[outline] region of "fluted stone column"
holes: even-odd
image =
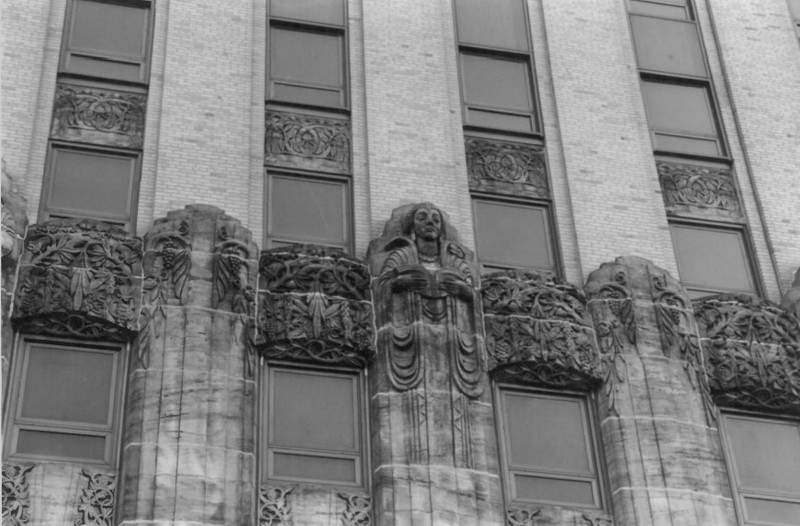
[[[255,485],[254,412],[256,394],[252,355],[249,351],[258,252],[247,229],[216,207],[193,205],[157,220],[145,239],[144,272],[144,293],[139,337],[129,372],[118,522],[124,525],[176,524],[211,525],[253,524]]]
[[[619,257],[612,263],[605,263],[590,275],[585,288],[604,366],[605,386],[600,401],[601,433],[605,449],[615,523],[622,525],[681,525],[694,524],[735,525],[736,520],[717,427],[712,415],[694,314],[687,294],[673,277],[648,261],[637,257]]]
[[[502,501],[492,403],[486,364],[477,280],[473,255],[458,244],[455,231],[446,227],[441,211],[429,204],[403,206],[394,211],[381,237],[371,243],[368,257],[372,273],[378,330],[376,363],[370,372],[373,488],[377,524],[452,525],[488,525],[505,523]]]

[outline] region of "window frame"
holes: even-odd
[[[506,504],[524,506],[537,505],[562,507],[572,509],[603,511],[609,510],[609,495],[606,465],[600,434],[600,428],[597,415],[596,400],[593,393],[568,390],[556,390],[504,382],[494,382],[493,392],[499,456]],[[558,480],[578,480],[591,482],[596,506],[589,506],[563,501],[524,499],[514,498],[514,472],[511,467],[508,449],[510,436],[506,424],[507,416],[502,397],[507,392],[528,395],[532,398],[546,398],[560,400],[580,401],[582,409],[582,417],[585,428],[584,442],[594,473],[594,478],[565,475],[559,478],[556,473],[531,469],[523,471],[520,473]]]
[[[131,232],[135,232],[138,209],[138,203],[142,164],[142,152],[138,150],[129,150],[104,146],[65,142],[66,141],[51,140],[48,145],[45,167],[45,171],[39,205],[39,221],[43,222],[54,216],[59,217],[96,220],[110,224]],[[97,214],[74,213],[76,211],[60,210],[51,210],[49,205],[55,175],[57,150],[67,150],[91,154],[108,155],[133,159],[133,176],[129,186],[129,211],[126,219],[111,218]]]
[[[270,1],[267,0],[266,48],[266,55],[265,73],[266,79],[265,97],[267,106],[282,105],[294,107],[301,107],[341,113],[349,113],[351,106],[350,84],[351,85],[349,62],[348,1],[342,1],[343,11],[343,25],[330,24],[313,21],[275,16],[270,13]],[[309,33],[325,34],[339,36],[341,43],[341,57],[342,85],[339,91],[341,104],[337,106],[332,105],[285,100],[274,97],[274,81],[271,77],[272,55],[271,41],[273,28]],[[289,86],[306,87],[334,91],[332,87],[310,84],[294,83],[283,84]]]
[[[558,276],[564,275],[560,254],[560,247],[557,232],[556,220],[552,204],[549,200],[540,200],[516,198],[480,192],[472,192],[470,202],[472,210],[474,243],[477,259],[482,273],[519,269],[530,271],[552,273]],[[505,265],[498,261],[488,261],[480,254],[478,239],[478,221],[474,206],[477,201],[503,205],[509,205],[529,208],[542,209],[545,222],[545,230],[548,238],[548,242],[553,261],[553,267],[549,269],[539,268],[532,266],[511,266]]]
[[[100,80],[120,84],[145,85],[149,84],[153,39],[155,9],[154,2],[150,0],[69,0],[66,9],[58,72],[62,75],[78,78]],[[122,57],[117,57],[112,54],[100,54],[88,50],[72,49],[70,43],[74,28],[74,19],[77,10],[76,5],[81,2],[90,2],[123,6],[147,10],[146,21],[146,27],[143,34],[144,46],[141,60],[126,59]],[[73,55],[97,61],[133,65],[137,64],[140,66],[139,79],[135,80],[111,77],[96,74],[75,72],[69,70],[70,59]]]
[[[788,496],[760,493],[756,490],[741,490],[738,480],[738,468],[730,434],[726,428],[728,418],[734,418],[757,421],[766,421],[794,425],[800,435],[800,421],[795,417],[777,414],[768,414],[730,408],[717,408],[717,417],[719,424],[719,434],[722,446],[723,455],[730,485],[738,524],[742,526],[765,526],[778,523],[758,522],[748,522],[745,513],[744,498],[749,497],[784,502],[789,502],[800,506],[800,490],[796,496]]]
[[[90,342],[74,339],[22,334],[17,334],[15,340],[15,351],[10,369],[9,385],[5,402],[5,426],[6,432],[3,456],[5,460],[13,460],[39,462],[48,461],[85,464],[113,470],[118,466],[121,449],[123,411],[126,395],[128,364],[130,353],[129,344],[109,342]],[[20,415],[24,398],[27,369],[29,361],[29,351],[32,345],[44,346],[50,348],[66,348],[79,352],[95,352],[114,355],[114,370],[110,390],[112,398],[109,402],[109,424],[105,425],[31,419],[25,419]],[[90,459],[19,453],[15,451],[20,430],[28,430],[97,437],[103,437],[105,441],[104,461],[100,462],[95,459]]]
[[[260,483],[294,484],[320,486],[351,491],[355,489],[366,489],[371,486],[369,436],[369,421],[366,372],[360,369],[347,367],[304,364],[279,360],[262,360],[260,370],[259,387],[260,393],[258,407],[259,460],[257,466],[258,475]],[[307,374],[325,376],[350,377],[354,382],[355,403],[352,411],[356,419],[356,437],[359,441],[353,455],[338,452],[307,448],[296,448],[271,444],[272,437],[271,420],[274,414],[272,397],[273,384],[272,379],[275,370],[289,371],[296,374]],[[275,449],[282,453],[331,458],[354,459],[356,483],[350,484],[345,482],[302,478],[298,477],[275,477],[271,474]]]

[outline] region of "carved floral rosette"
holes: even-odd
[[[733,172],[730,167],[719,168],[664,161],[656,161],[657,169],[666,208],[670,213],[690,213],[702,210],[712,210],[729,217],[738,219],[741,215],[741,207],[735,183]]]
[[[12,321],[17,328],[25,327],[27,331],[59,336],[76,336],[90,338],[104,338],[108,332],[108,339],[128,338],[137,328],[138,314],[142,288],[141,271],[142,252],[140,240],[115,227],[89,220],[55,220],[30,227],[26,236],[23,255],[15,296],[15,303]]]
[[[375,336],[373,308],[369,291],[369,274],[366,265],[341,253],[329,253],[322,247],[305,246],[288,249],[275,249],[263,251],[260,259],[256,348],[268,358],[363,367],[374,357],[374,340]]]
[[[517,143],[468,137],[465,141],[470,190],[523,196],[546,199],[550,197],[544,148],[539,145]]]
[[[482,285],[482,299],[486,332],[486,346],[489,357],[489,370],[496,379],[534,385],[589,390],[601,380],[600,358],[594,343],[594,331],[588,322],[586,299],[580,290],[555,278],[529,273],[506,271],[483,276]]]
[[[800,414],[800,321],[781,307],[746,294],[725,294],[695,301],[694,307],[711,393],[715,402],[719,405],[755,410],[795,414]]]
[[[351,132],[348,120],[273,111],[269,110],[265,115],[265,163],[302,168],[330,170],[341,173],[349,173],[351,169]]]

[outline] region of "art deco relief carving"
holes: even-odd
[[[483,278],[482,294],[486,332],[486,346],[489,357],[489,369],[496,379],[538,385],[589,389],[600,380],[600,365],[599,356],[594,346],[594,335],[586,320],[586,301],[581,291],[554,278],[546,278],[537,274],[508,271],[488,275]]]
[[[29,484],[26,478],[26,474],[34,468],[33,464],[16,465],[12,464],[3,464],[2,469],[2,524],[6,526],[21,526],[29,523],[30,517]]]
[[[318,167],[345,173],[350,172],[351,156],[351,134],[348,120],[327,118],[272,111],[267,111],[265,117],[265,163],[313,168]]]
[[[259,494],[259,526],[275,526],[292,524],[292,513],[291,506],[288,501],[288,497],[295,488],[283,488],[275,486],[261,486]]]
[[[342,522],[343,526],[371,526],[372,522],[371,509],[371,500],[370,496],[361,494],[347,494],[339,493],[340,498],[345,499],[346,507],[342,514]]]
[[[731,168],[716,168],[662,161],[657,161],[657,169],[662,188],[665,204],[668,208],[676,206],[683,206],[703,208],[713,208],[736,213],[741,213],[741,208]]]
[[[550,198],[544,149],[542,146],[476,138],[466,138],[465,143],[470,190],[519,195],[538,198]]]
[[[485,371],[484,352],[476,331],[479,299],[475,285],[477,281],[472,254],[452,239],[453,232],[447,230],[444,217],[440,210],[428,202],[398,208],[387,223],[382,237],[371,242],[368,257],[375,278],[373,288],[376,299],[377,318],[381,329],[379,345],[386,354],[388,375],[392,386],[401,392],[416,387],[424,375],[422,353],[426,346],[428,353],[446,353],[453,382],[461,393],[470,398],[478,398],[485,388]],[[443,330],[446,335],[441,343],[433,334],[438,334]]]
[[[116,473],[93,473],[84,468],[80,474],[87,479],[87,486],[82,491],[78,508],[79,518],[74,524],[78,526],[114,526],[113,516],[115,503],[116,485]]]
[[[589,513],[583,513],[581,517],[585,522],[586,526],[612,526],[613,522],[612,518],[606,515],[595,514]]]
[[[535,526],[535,517],[542,513],[540,508],[529,509],[519,508],[509,508],[506,510],[507,526]]]
[[[748,295],[726,294],[694,302],[695,319],[698,325],[711,394],[716,404],[756,410],[800,414],[800,322],[793,316],[778,306]]]
[[[142,148],[145,112],[147,98],[145,94],[141,94],[81,86],[58,85],[57,89],[52,132],[53,137],[72,139],[86,139],[87,131],[93,141],[134,148]]]
[[[370,280],[368,267],[363,263],[340,252],[323,252],[318,255],[313,252],[323,247],[305,245],[275,252],[265,252],[265,257],[261,258],[259,273],[261,277],[260,288],[268,290],[273,293],[320,293],[349,300],[361,301],[370,300],[369,288]]]

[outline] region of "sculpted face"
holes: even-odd
[[[414,222],[414,231],[417,237],[429,241],[435,241],[440,237],[442,225],[442,220],[440,212],[434,208],[420,208],[415,213],[413,218]]]

